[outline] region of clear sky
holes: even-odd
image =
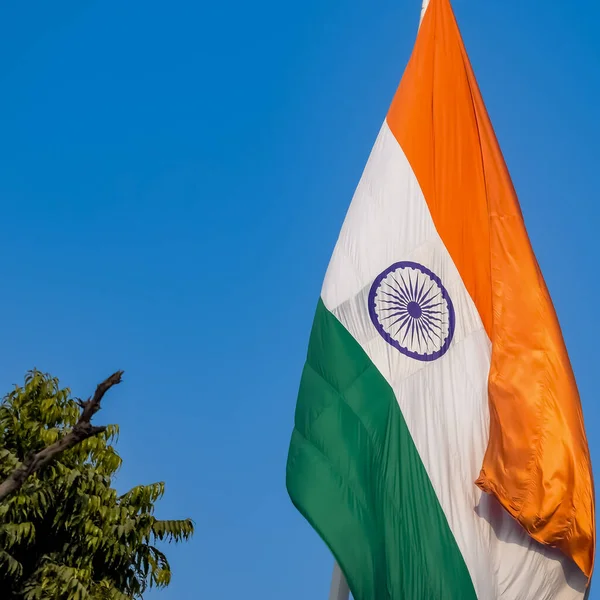
[[[193,543],[168,551],[175,577],[169,590],[147,596],[153,600],[297,600],[327,598],[332,561],[323,544],[291,506],[284,487],[285,463],[298,383],[321,282],[349,201],[411,51],[417,28],[421,0],[193,1],[33,0],[0,4],[0,261],[3,360],[0,364],[0,387],[5,391],[33,366],[55,374],[80,397],[89,394],[97,382],[118,368],[126,370],[126,382],[109,394],[97,423],[118,422],[123,430],[118,447],[125,461],[118,488],[165,479],[168,493],[159,506],[159,517],[193,517],[198,529]],[[556,306],[580,388],[597,481],[600,467],[600,411],[596,394],[600,354],[598,343],[598,210],[600,42],[596,39],[600,8],[596,1],[454,0],[454,6],[470,56],[521,201],[528,229]]]

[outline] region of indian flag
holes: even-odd
[[[328,268],[317,308],[299,393],[287,469],[287,488],[294,504],[329,546],[347,579],[355,600],[514,600],[580,599],[585,595],[592,572],[595,538],[594,498],[591,465],[578,392],[553,305],[531,247],[515,193],[474,76],[449,1],[431,0],[426,10],[413,53],[352,200]]]

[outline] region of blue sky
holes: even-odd
[[[108,396],[97,423],[119,422],[122,432],[119,448],[125,462],[117,483],[120,488],[162,479],[168,484],[158,515],[167,518],[193,517],[198,530],[192,544],[168,550],[175,576],[169,590],[148,596],[154,600],[326,598],[332,563],[324,545],[290,505],[284,486],[286,456],[299,378],[320,285],[350,198],[409,56],[417,29],[420,0],[240,1],[70,0],[34,1],[0,6],[0,253],[3,360],[0,366],[0,385],[5,391],[33,366],[55,374],[78,395],[87,395],[98,381],[120,367],[126,370],[126,382]],[[580,389],[597,480],[600,467],[600,426],[596,384],[600,353],[593,301],[598,297],[598,198],[600,42],[595,39],[600,7],[590,0],[573,3],[454,0],[454,6],[474,68],[518,192],[530,235],[557,309]]]

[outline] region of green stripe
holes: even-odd
[[[293,503],[317,531],[332,551],[345,574],[355,600],[475,600],[476,596],[470,576],[403,417],[391,388],[356,341],[320,301],[317,309],[309,346],[307,362],[302,376],[287,469],[287,488]]]

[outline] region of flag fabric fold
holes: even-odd
[[[446,599],[582,599],[592,571],[595,539],[594,498],[590,459],[577,389],[554,309],[530,244],[516,197],[448,0],[431,0],[426,10],[413,53],[352,200],[325,277],[301,382],[287,469],[287,486],[292,501],[327,543],[348,579],[355,600]]]

